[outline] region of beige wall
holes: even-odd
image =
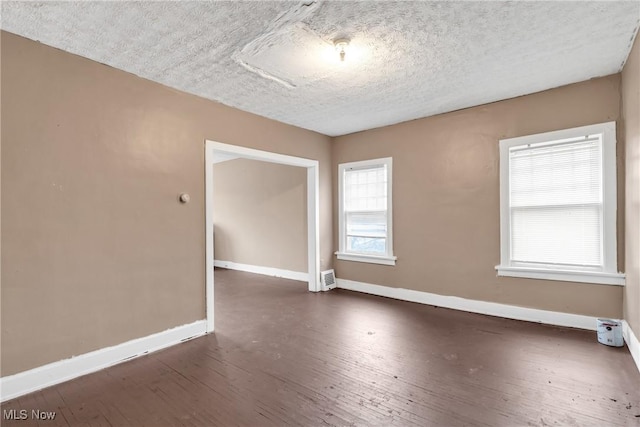
[[[622,73],[622,114],[623,118],[626,144],[626,283],[624,291],[623,312],[624,318],[628,321],[636,336],[640,338],[640,39],[636,37],[635,43]]]
[[[213,170],[215,259],[302,272],[307,272],[307,233],[306,168],[296,167],[245,159],[236,159],[215,164]]]
[[[500,261],[499,236],[499,139],[615,120],[620,118],[620,75],[615,75],[522,97],[336,138],[333,147],[333,172],[339,163],[383,157],[393,157],[393,212],[394,251],[398,258],[396,267],[344,261],[335,261],[337,276],[344,279],[527,307],[588,315],[621,317],[622,287],[551,281],[496,277],[495,267]],[[624,255],[623,222],[624,190],[619,188],[619,265],[623,268]],[[622,155],[619,160],[619,182],[623,185]],[[337,224],[334,218],[334,238],[337,243]],[[334,191],[334,206],[337,206],[337,191]]]
[[[204,318],[205,250],[204,185],[204,139],[320,160],[320,247],[324,269],[332,260],[330,139],[326,136],[285,125],[152,83],[132,75],[2,31],[1,49],[2,121],[1,191],[2,203],[1,375],[4,376]],[[182,206],[176,198],[183,191],[191,194],[191,203]]]

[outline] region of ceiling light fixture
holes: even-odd
[[[346,50],[346,49],[349,44],[350,40],[345,38],[341,38],[334,41],[334,45],[340,56],[340,60],[343,61],[345,60]]]

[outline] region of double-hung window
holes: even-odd
[[[339,259],[344,260],[375,263],[389,265],[395,265],[396,258],[393,254],[392,231],[392,158],[387,158],[339,164],[339,251],[335,253]]]
[[[616,147],[615,122],[600,124],[515,138],[500,140],[501,264],[496,267],[499,275],[542,279],[624,285],[624,276],[617,272],[616,233]]]

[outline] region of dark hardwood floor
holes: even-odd
[[[174,425],[201,426],[271,426],[292,425],[325,426],[441,426],[473,425],[492,426],[640,426],[640,376],[626,348],[611,348],[598,344],[594,332],[547,326],[449,310],[340,290],[311,295],[304,283],[226,270],[216,270],[216,333],[4,403],[1,410],[56,411],[54,421],[3,421],[2,426],[19,425],[157,426]]]

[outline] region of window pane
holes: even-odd
[[[384,200],[384,209],[386,209],[386,188],[387,184],[386,165],[380,165],[369,168],[350,170],[345,171],[344,182],[344,207],[345,211],[355,211],[380,209],[380,199]]]
[[[599,138],[591,140],[525,149],[520,148],[510,152],[510,206],[536,206],[569,204],[602,203],[602,195],[601,142]]]
[[[346,213],[346,227],[347,251],[352,252],[384,255],[386,252],[386,242],[387,224],[386,211],[375,211],[371,212]]]
[[[602,264],[601,235],[601,206],[564,206],[562,207],[541,207],[512,209],[511,217],[512,255],[512,261],[522,262],[587,266],[598,266]]]
[[[359,237],[347,236],[347,251],[351,252],[384,255],[386,254],[386,238],[375,238]]]
[[[386,211],[375,211],[371,212],[346,213],[346,232],[347,236],[374,237],[386,237],[387,229],[387,222]]]

